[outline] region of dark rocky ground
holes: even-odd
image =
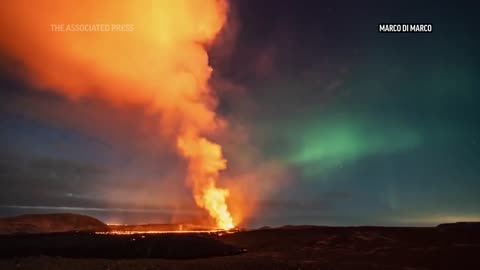
[[[144,235],[124,235],[120,236],[83,234],[72,234],[5,236],[0,236],[0,269],[193,269],[366,269],[480,269],[480,231],[477,226],[445,226],[437,228],[395,228],[373,227],[330,227],[290,226],[276,229],[253,230],[222,235]],[[249,251],[242,252],[243,247]]]
[[[232,255],[242,253],[241,249],[225,243],[207,234],[154,234],[132,235],[114,235],[87,233],[55,233],[53,234],[44,234],[8,235],[0,236],[0,258],[7,258],[33,256],[58,256],[74,258],[97,258],[120,259],[153,258],[178,259],[190,259]]]

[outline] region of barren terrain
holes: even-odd
[[[2,236],[0,269],[185,269],[403,269],[480,269],[480,230],[474,226],[453,225],[434,228],[339,227],[289,226],[280,228],[255,230],[220,235],[212,234],[142,235],[99,235],[84,233]]]

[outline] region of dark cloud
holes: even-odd
[[[1,189],[0,204],[7,205],[38,205],[71,206],[81,205],[85,206],[97,204],[95,196],[87,196],[106,172],[106,169],[90,164],[69,160],[60,160],[48,158],[29,158],[23,157],[2,155],[0,158],[0,172],[3,188]],[[73,196],[73,194],[79,194],[84,196]]]

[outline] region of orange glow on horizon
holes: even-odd
[[[119,235],[132,235],[153,234],[206,234],[215,234],[220,236],[224,234],[228,234],[237,232],[240,230],[236,229],[232,229],[228,230],[224,229],[212,229],[210,230],[165,230],[159,231],[155,230],[143,231],[137,231],[119,230],[115,230],[104,232],[95,232],[95,234]]]

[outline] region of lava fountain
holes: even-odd
[[[207,211],[220,229],[232,229],[237,221],[233,220],[227,204],[229,190],[219,187],[219,172],[225,169],[227,163],[222,154],[222,147],[207,137],[224,127],[224,120],[219,119],[215,112],[216,100],[208,84],[212,69],[209,65],[206,46],[212,42],[225,23],[227,8],[225,1],[213,0],[96,1],[87,0],[57,1],[53,0],[39,1],[18,0],[3,2],[0,14],[0,26],[2,30],[0,37],[0,51],[21,64],[27,78],[37,89],[54,92],[75,100],[85,97],[98,98],[119,106],[142,104],[147,111],[158,113],[162,116],[159,124],[163,132],[167,133],[180,154],[188,163],[188,174],[186,182],[192,190],[196,204]]]

